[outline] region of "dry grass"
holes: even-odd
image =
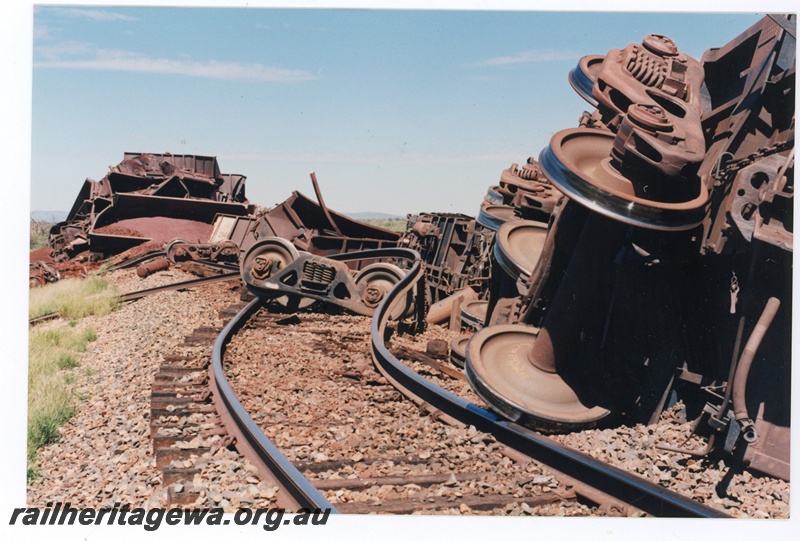
[[[395,219],[373,219],[361,220],[365,223],[393,231],[403,233],[406,229],[407,220],[404,218],[397,218]]]
[[[74,375],[68,371],[78,366],[78,355],[86,350],[88,343],[96,339],[96,332],[89,328],[79,330],[68,323],[60,327],[44,329],[33,329],[29,336],[28,390],[28,432],[27,437],[28,479],[36,478],[37,474],[35,467],[36,451],[41,447],[57,441],[59,437],[58,428],[75,414],[76,409],[74,392],[71,385],[74,381]]]
[[[67,279],[39,288],[30,289],[29,319],[56,312],[66,319],[76,320],[89,315],[106,315],[118,305],[116,289],[109,286],[108,282],[96,277],[90,277],[85,279]]]
[[[36,451],[41,447],[57,441],[59,436],[59,427],[73,416],[77,409],[73,386],[77,376],[75,369],[79,366],[79,357],[86,349],[88,343],[96,339],[96,332],[90,328],[79,329],[76,321],[88,315],[106,315],[118,305],[117,292],[106,281],[96,277],[84,279],[68,279],[30,290],[29,318],[56,312],[69,321],[59,327],[33,328],[29,334],[28,397],[28,479],[38,476],[35,467]]]

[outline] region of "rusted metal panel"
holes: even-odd
[[[493,232],[487,229],[478,227],[475,219],[461,214],[435,213],[422,213],[409,222],[406,232],[400,242],[402,246],[417,251],[425,263],[428,303],[434,304],[468,287],[483,295],[487,292],[491,264],[489,256]]]
[[[288,240],[298,249],[316,255],[325,256],[373,249],[390,248],[397,246],[401,234],[352,219],[332,210],[323,210],[321,205],[296,190],[287,200],[253,217],[235,219],[229,216],[219,215],[217,231],[213,237],[218,240],[226,239],[238,243],[243,254],[262,238],[277,237]],[[348,263],[352,268],[358,269],[372,262],[366,261],[355,261]]]
[[[791,429],[786,426],[775,425],[760,417],[755,420],[755,429],[759,436],[755,442],[747,446],[743,459],[751,469],[788,481],[790,480],[790,459]]]

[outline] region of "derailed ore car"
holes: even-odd
[[[122,259],[161,250],[165,242],[181,236],[198,242],[208,238],[217,214],[248,215],[254,210],[245,197],[245,176],[221,174],[216,158],[192,155],[125,153],[122,163],[109,168],[109,173],[99,181],[86,179],[65,221],[56,224],[50,229],[47,247],[31,253],[30,286],[37,286],[69,276],[84,275],[104,261],[117,256]]]
[[[312,180],[319,204],[298,192],[272,209],[264,209],[250,204],[245,195],[246,176],[222,174],[216,157],[188,155],[126,153],[123,160],[98,182],[86,179],[66,220],[51,227],[47,248],[31,254],[30,280],[32,287],[55,281],[61,277],[87,273],[101,262],[120,265],[142,261],[138,270],[141,277],[177,264],[197,274],[212,274],[238,268],[240,256],[260,239],[274,236],[288,241],[294,248],[314,254],[328,255],[372,248],[391,247],[396,244],[399,234],[362,223],[330,210],[325,206],[314,174]]]
[[[250,292],[263,299],[274,300],[291,309],[304,308],[317,301],[363,315],[372,315],[386,294],[406,273],[393,263],[386,251],[396,247],[400,237],[399,233],[370,225],[329,210],[323,201],[314,173],[311,177],[319,204],[298,192],[276,207],[253,218],[221,217],[221,228],[228,232],[227,237],[242,248],[240,270],[243,282]]]
[[[481,330],[451,341],[451,359],[463,362],[471,386],[493,409],[510,418],[544,431],[566,431],[626,423],[655,422],[663,410],[682,399],[697,434],[708,439],[704,449],[672,449],[696,456],[733,456],[752,469],[789,480],[795,69],[796,17],[768,16],[722,48],[708,50],[699,61],[683,54],[669,37],[648,34],[641,43],[583,58],[569,76],[570,85],[595,108],[581,117],[578,127],[557,132],[538,158],[502,172],[500,185],[490,187],[477,220],[445,214],[419,215],[400,243],[418,249],[429,266],[429,293],[434,299],[469,292],[460,310],[463,322]]]
[[[52,259],[57,262],[72,259],[86,251],[90,259],[103,259],[151,241],[166,232],[176,232],[198,236],[207,235],[217,214],[247,215],[253,211],[245,196],[245,176],[222,174],[215,157],[187,155],[126,153],[122,162],[111,168],[108,174],[99,181],[86,180],[65,221],[54,225],[50,232],[49,245]],[[157,224],[147,218],[160,218],[162,222]]]
[[[311,176],[318,202],[314,201],[299,191],[294,191],[288,199],[270,209],[257,208],[254,213],[242,216],[222,214],[216,215],[208,242],[200,243],[174,239],[165,246],[166,259],[174,265],[186,262],[205,263],[221,263],[236,267],[244,262],[248,254],[275,248],[284,265],[295,259],[302,252],[304,256],[320,261],[324,258],[348,253],[394,247],[400,237],[398,233],[355,220],[331,210],[325,205],[314,172]],[[345,265],[348,269],[359,270],[369,261],[354,261]]]

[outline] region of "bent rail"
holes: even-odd
[[[626,502],[651,515],[665,517],[729,517],[724,513],[702,504],[551,440],[522,426],[499,418],[493,413],[449,392],[434,384],[405,366],[391,353],[383,341],[390,310],[395,301],[407,293],[424,274],[422,264],[419,257],[409,272],[386,296],[374,314],[371,327],[371,344],[373,357],[378,370],[404,394],[416,402],[423,401],[428,403],[450,417],[483,431],[493,434],[497,440],[556,470],[590,485],[613,497]]]
[[[150,252],[136,258],[125,260],[117,264],[110,266],[107,270],[107,272],[112,272],[118,270],[130,268],[149,260],[159,257],[166,256],[166,251],[162,250],[157,250],[159,251]]]
[[[229,433],[236,438],[236,449],[252,462],[263,476],[285,489],[278,492],[278,504],[282,507],[295,511],[302,509],[324,509],[336,513],[336,509],[289,461],[255,423],[236,396],[223,372],[223,358],[227,345],[231,339],[263,304],[259,298],[251,302],[230,321],[219,335],[213,347],[210,380],[214,404]]]
[[[302,508],[329,509],[335,514],[337,509],[324,497],[280,451],[258,426],[238,399],[224,374],[223,359],[227,345],[232,338],[263,305],[263,301],[257,298],[244,307],[226,326],[219,335],[214,344],[210,369],[210,386],[215,407],[229,434],[235,438],[237,450],[257,467],[262,476],[286,489],[278,492],[278,502],[280,506],[293,510],[298,510]],[[414,260],[416,252],[407,249],[389,248],[333,255],[329,258],[344,261],[377,258],[404,258]],[[231,275],[224,275],[216,279],[222,279]]]

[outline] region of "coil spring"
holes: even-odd
[[[335,276],[335,269],[326,265],[321,264],[310,261],[304,262],[303,270],[304,280],[325,284],[330,284],[333,280]]]
[[[667,76],[667,65],[665,61],[647,52],[642,49],[638,49],[634,57],[630,59],[626,67],[629,73],[641,83],[649,87],[655,87],[660,88]]]
[[[521,178],[527,180],[538,180],[539,172],[538,168],[532,168],[524,167],[516,170],[516,174]]]

